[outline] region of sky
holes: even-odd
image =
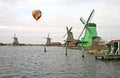
[[[92,10],[94,9],[95,11],[93,18],[92,17],[91,22],[96,23],[97,27],[98,35],[99,36],[104,40],[107,41],[113,39],[120,39],[120,34],[119,36],[120,30],[119,32],[120,26],[120,1],[118,0],[0,0],[0,42],[5,43],[12,43],[14,34],[16,34],[16,37],[18,37],[18,41],[21,43],[38,43],[42,44],[46,43],[46,41],[45,37],[47,37],[48,33],[50,33],[50,37],[52,40],[53,43],[55,41],[63,43],[66,38],[67,37],[63,38],[63,37],[66,32],[66,26],[68,26],[70,28],[72,25],[72,31],[75,39],[78,39],[78,37],[80,34],[84,26],[79,19],[82,17],[86,20],[87,20]],[[42,17],[37,21],[33,18],[32,13],[33,9],[34,10],[37,9],[41,10],[42,14]]]

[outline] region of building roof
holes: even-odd
[[[76,45],[77,44],[79,40],[75,40],[71,41],[67,44],[70,45],[73,46],[71,45]]]
[[[119,42],[120,44],[120,40],[112,40],[108,42],[107,45],[113,45],[115,41],[116,42]]]
[[[52,45],[60,45],[62,43],[58,42],[51,42]]]

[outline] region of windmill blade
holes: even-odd
[[[86,26],[89,24],[86,24],[85,20],[81,17],[80,19],[81,21],[90,32],[92,33],[92,31]]]
[[[64,38],[67,34],[67,33],[62,37]]]
[[[84,18],[81,17],[80,20],[85,26],[86,22],[84,19]]]
[[[68,32],[68,27],[66,26],[67,33],[63,36],[63,38],[67,35],[69,31]]]
[[[89,22],[90,22],[92,18],[94,13],[94,9],[93,9],[87,21],[86,25],[85,25],[88,30],[92,33],[92,31],[87,27]]]
[[[91,18],[92,17],[94,13],[94,9],[93,9],[87,21],[87,24],[90,22]]]
[[[89,30],[91,33],[92,31],[88,28],[88,24],[93,16],[94,12],[94,9],[93,9],[86,23],[85,21],[81,16],[80,21],[85,25],[81,33],[78,38],[79,40],[82,35],[85,29],[85,28]]]
[[[71,27],[69,30],[67,26],[66,28],[67,32],[63,37],[63,38],[71,31],[72,27]]]
[[[67,34],[69,30],[67,26],[66,25]]]
[[[79,40],[83,33],[86,27],[85,25],[81,33],[78,38],[78,40]]]
[[[72,29],[72,26],[69,30],[69,33]]]

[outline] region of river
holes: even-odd
[[[94,57],[94,55],[88,54],[86,50],[85,53],[85,57],[83,58],[82,59],[81,54],[82,52],[79,50],[68,49],[68,56],[65,56],[65,48],[63,47],[55,47],[51,46],[47,47],[47,51],[48,52],[44,53],[44,47],[42,46],[0,46],[0,78],[120,78],[120,61],[118,60],[110,61],[96,60]]]

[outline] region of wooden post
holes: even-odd
[[[68,39],[66,42],[65,48],[66,47],[65,55],[67,56],[67,52],[68,44]]]
[[[84,48],[82,46],[82,58],[84,58]]]
[[[46,52],[46,45],[44,45],[44,52]]]
[[[66,47],[65,45],[66,49],[65,54],[67,57],[67,52],[68,42],[66,42]]]

